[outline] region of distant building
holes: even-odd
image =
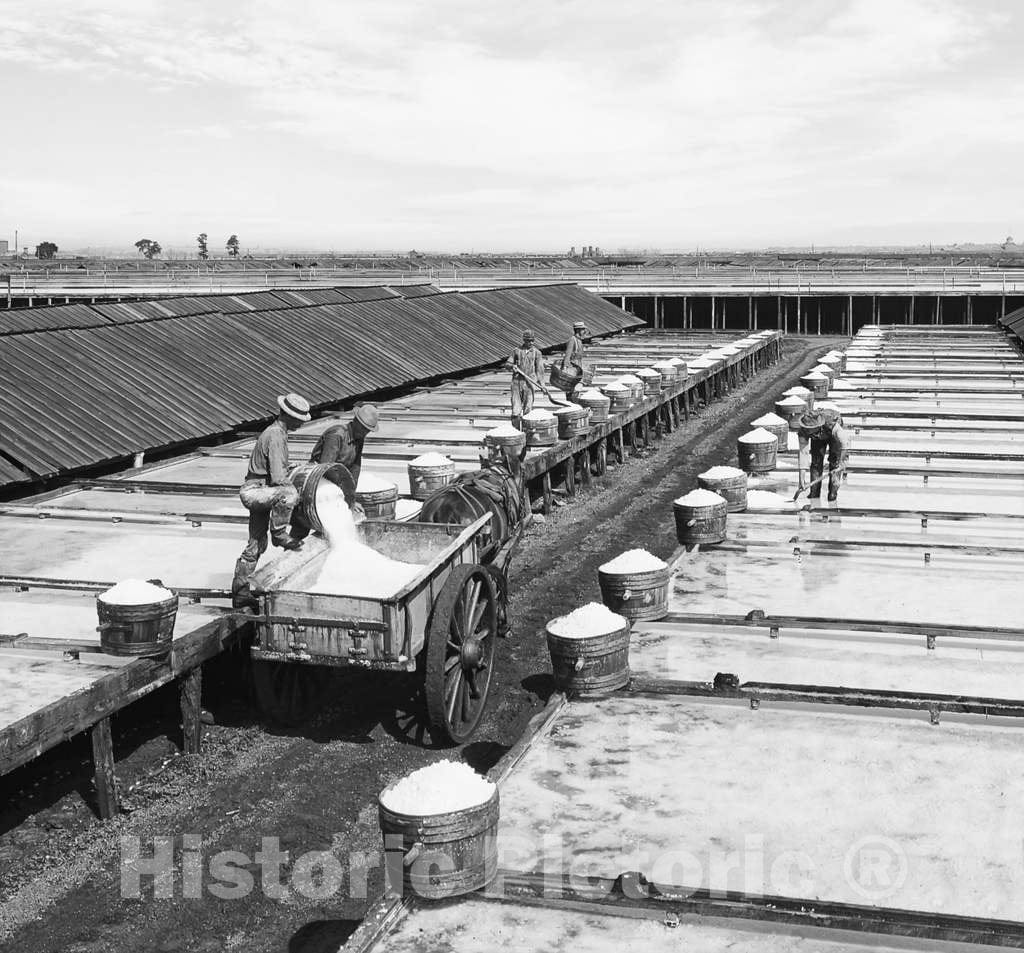
[[[9,253],[9,240],[0,240],[0,256],[7,256]]]

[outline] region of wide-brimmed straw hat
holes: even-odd
[[[310,405],[306,399],[295,393],[291,393],[277,397],[277,402],[282,412],[300,421],[307,422],[311,420]]]
[[[579,330],[586,331],[587,329],[586,324],[582,321],[576,321],[573,325],[573,331]]]

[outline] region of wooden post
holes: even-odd
[[[968,294],[966,297],[966,305],[967,325],[973,325],[973,320],[972,297]]]
[[[201,751],[202,733],[201,709],[202,671],[201,666],[197,666],[185,675],[180,681],[180,706],[182,718],[183,742],[183,750],[185,754],[197,754]]]
[[[550,513],[553,507],[553,498],[550,471],[543,472],[542,479],[543,513],[546,515]]]
[[[777,297],[777,329],[782,330],[783,329],[782,308],[782,300],[781,295]]]
[[[101,719],[91,728],[91,735],[98,807],[101,818],[108,819],[116,815],[120,809],[112,741],[110,716]]]
[[[713,294],[711,297],[711,330],[715,330],[715,297]]]
[[[625,454],[624,449],[624,439],[623,428],[620,428],[613,433],[613,445],[619,465],[623,463]]]
[[[912,324],[914,323],[915,303],[915,296],[912,294],[910,297],[908,315],[908,323]]]
[[[583,486],[589,486],[591,482],[591,452],[589,447],[580,452],[579,456],[580,474],[580,481]]]
[[[753,295],[748,295],[748,329],[754,329],[755,325],[754,323],[753,302]]]
[[[622,294],[621,299],[621,309],[626,312],[626,296]]]
[[[847,331],[848,336],[853,336],[853,297],[851,293],[848,297],[847,320],[848,324]]]
[[[570,455],[564,462],[564,485],[567,497],[572,498],[576,496],[575,475],[575,461],[574,457]]]
[[[941,295],[936,296],[935,324],[942,324],[941,301],[942,303]]]
[[[802,299],[799,293],[796,297],[795,309],[796,323],[796,332],[801,333],[801,307]],[[804,326],[804,331],[806,334],[806,326]]]
[[[817,333],[820,337],[821,333],[821,323],[822,301],[819,297],[817,304]]]
[[[1006,316],[1006,297],[1005,292],[1001,297],[1001,316],[1004,320]],[[1004,280],[1005,283],[1005,277]]]
[[[656,294],[653,298],[653,327],[656,329],[660,328],[659,313],[659,299]]]

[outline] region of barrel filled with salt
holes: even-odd
[[[531,447],[552,445],[557,441],[558,425],[558,420],[551,412],[544,409],[534,409],[522,417],[522,430],[526,437],[526,445]]]
[[[590,410],[590,425],[607,422],[612,399],[602,394],[599,390],[588,388],[577,393],[574,397],[574,401],[581,406]]]
[[[827,366],[833,369],[835,376],[839,376],[843,373],[845,362],[843,355],[839,352],[833,351],[828,353],[821,358],[819,363]]]
[[[362,508],[368,519],[395,519],[398,494],[398,488],[395,484],[368,474],[361,474],[356,488],[356,501]]]
[[[558,434],[561,439],[566,440],[587,433],[590,428],[590,409],[576,404],[558,408],[554,413],[558,421]]]
[[[661,361],[654,364],[653,369],[659,372],[662,376],[661,389],[667,389],[679,381],[679,365],[670,361]]]
[[[595,374],[593,366],[588,365],[584,367],[580,383],[583,386],[590,386],[593,382]]]
[[[728,501],[718,494],[709,490],[698,488],[675,500],[673,505],[678,543],[685,546],[700,544],[706,545],[719,543],[725,540],[728,508]]]
[[[484,445],[490,450],[494,449],[507,450],[516,456],[526,445],[527,441],[526,434],[509,423],[501,425],[486,432],[484,436]]]
[[[593,698],[608,694],[626,685],[630,676],[628,661],[630,621],[599,603],[590,603],[561,618],[550,621],[545,629],[556,688],[568,694],[583,698]]]
[[[602,391],[610,401],[608,411],[609,415],[618,414],[628,410],[631,403],[630,390],[626,385],[616,382],[603,386]]]
[[[606,607],[631,621],[647,621],[661,619],[667,614],[668,592],[670,569],[666,563],[643,549],[635,549],[624,553],[599,567],[598,576],[602,599]]]
[[[813,370],[800,378],[801,385],[810,390],[813,395],[817,399],[822,399],[828,396],[829,380],[824,374]]]
[[[775,468],[777,461],[777,453],[779,442],[775,435],[762,428],[756,428],[738,438],[737,447],[740,468],[748,473],[757,474],[770,472]]]
[[[775,402],[775,413],[780,417],[786,420],[789,430],[797,430],[799,418],[806,412],[807,408],[806,402],[796,395],[791,395]]]
[[[317,492],[322,483],[331,483],[340,488],[344,496],[346,504],[351,507],[356,500],[356,486],[349,470],[342,464],[324,464],[308,463],[297,466],[290,471],[289,478],[299,495],[299,501],[295,508],[295,515],[315,532],[323,533],[323,527],[317,512]]]
[[[643,396],[658,396],[662,388],[662,376],[659,372],[652,368],[643,368],[637,372],[636,376],[640,378],[643,383]]]
[[[101,647],[105,654],[120,656],[145,657],[163,657],[170,651],[179,600],[174,593],[153,582],[125,580],[97,596],[96,601]]]
[[[441,453],[427,453],[416,458],[408,464],[408,473],[412,498],[421,501],[425,500],[433,493],[452,482],[455,476],[455,463]]]
[[[788,419],[774,413],[767,413],[751,422],[751,427],[763,429],[776,436],[779,451],[787,449],[790,427]]]
[[[820,373],[828,379],[830,385],[836,375],[835,369],[827,364],[820,363],[813,368],[812,367],[812,372]]]
[[[813,409],[814,403],[814,396],[811,390],[802,386],[796,386],[788,389],[783,392],[783,397],[795,396],[800,398],[805,404],[808,411]]]
[[[702,489],[713,492],[726,500],[728,512],[744,512],[747,507],[748,476],[746,472],[738,468],[727,466],[716,466],[698,475],[698,484]]]
[[[637,375],[627,374],[619,378],[618,383],[622,384],[628,388],[630,393],[630,406],[634,405],[643,398],[644,390],[644,386],[643,382]]]
[[[402,894],[435,900],[459,896],[486,887],[497,873],[497,827],[500,816],[498,788],[463,764],[443,760],[417,771],[386,788],[378,797],[378,815],[387,861],[386,866],[390,890],[398,890],[397,873],[401,869]]]

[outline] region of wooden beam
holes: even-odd
[[[183,750],[185,754],[197,754],[201,751],[202,732],[201,709],[202,667],[198,666],[185,675],[180,681],[180,706],[182,718]]]
[[[110,819],[121,811],[116,779],[110,719],[108,715],[100,719],[91,729],[91,735],[98,811],[101,818]]]

